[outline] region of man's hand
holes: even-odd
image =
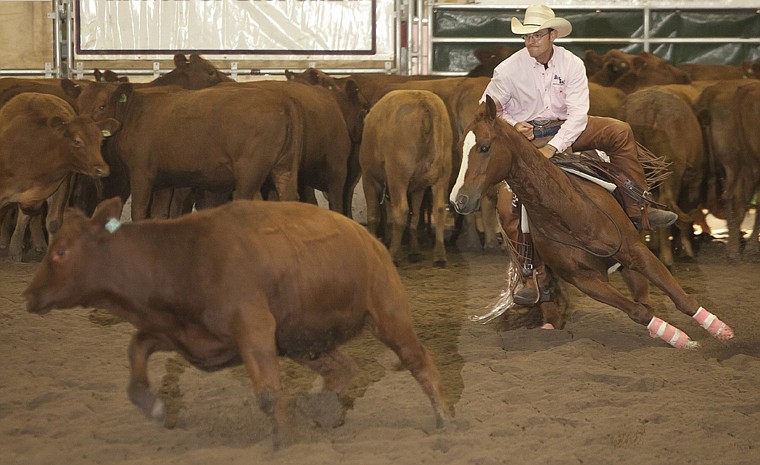
[[[526,122],[519,122],[514,125],[515,128],[529,140],[534,140],[533,127],[530,123]]]
[[[556,148],[548,144],[539,149],[542,154],[545,158],[550,158],[555,154],[556,150]]]

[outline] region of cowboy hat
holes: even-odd
[[[526,8],[525,12],[524,23],[522,23],[515,17],[511,17],[511,29],[513,33],[518,35],[534,33],[542,29],[550,28],[556,30],[559,38],[567,36],[571,33],[572,29],[570,22],[563,18],[555,17],[554,11],[550,8],[544,5],[531,5]]]

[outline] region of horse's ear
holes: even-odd
[[[494,101],[490,95],[486,95],[486,105],[488,117],[492,120],[496,120],[496,106]]]

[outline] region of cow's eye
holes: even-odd
[[[77,138],[76,138],[72,140],[72,145],[75,147],[79,147],[83,146],[83,143],[81,139]]]
[[[481,153],[485,153],[489,151],[490,150],[490,146],[485,144],[481,145],[478,148]]]

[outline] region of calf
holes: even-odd
[[[119,122],[111,118],[105,119],[97,123],[88,117],[77,116],[72,107],[62,99],[51,94],[23,93],[13,98],[0,109],[0,207],[15,202],[20,204],[23,208],[36,207],[54,192],[70,172],[77,172],[96,177],[108,176],[109,168],[101,155],[101,146],[104,136],[104,131],[113,132],[119,127]]]
[[[24,294],[29,312],[43,314],[55,308],[94,306],[105,308],[136,326],[129,348],[131,375],[128,391],[131,401],[146,415],[162,422],[166,415],[163,404],[148,387],[147,358],[155,351],[177,351],[198,369],[210,371],[242,363],[247,369],[261,409],[272,418],[275,449],[282,441],[280,427],[285,425],[287,401],[282,392],[277,356],[286,356],[317,371],[323,378],[326,392],[342,393],[350,386],[351,360],[336,347],[357,335],[365,325],[398,355],[431,400],[439,427],[446,412],[439,373],[434,362],[415,334],[406,291],[385,247],[357,223],[337,213],[299,202],[237,201],[170,220],[150,220],[122,225],[116,220],[122,207],[120,198],[103,201],[88,220],[79,210],[71,210]]]

